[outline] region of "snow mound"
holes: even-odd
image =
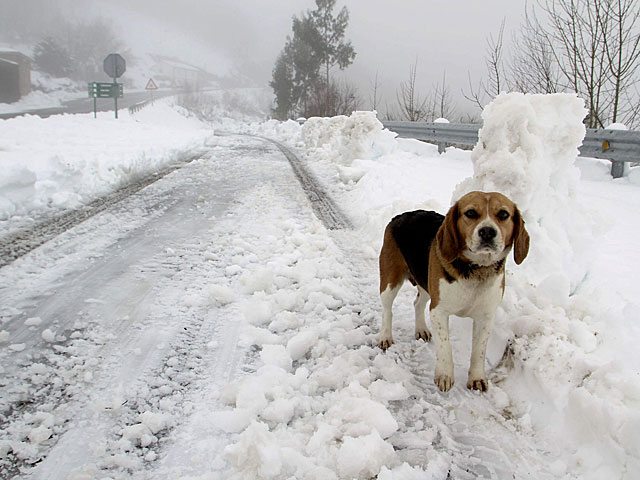
[[[171,105],[174,100],[166,99],[133,115],[126,111],[120,112],[119,119],[114,119],[112,113],[99,113],[96,120],[92,114],[60,115],[44,118],[29,115],[0,121],[0,168],[3,173],[0,177],[0,231],[9,229],[10,223],[21,222],[65,209],[76,208],[137,178],[155,171],[177,160],[182,152],[200,147],[211,132],[210,128],[195,118],[189,118],[182,108]]]
[[[265,122],[255,123],[255,122],[248,125],[242,126],[242,130],[248,133],[275,139],[286,139],[287,142],[293,144],[293,145],[301,143],[301,134],[302,128],[299,122],[289,120],[282,122],[272,119]]]
[[[368,158],[374,158],[397,150],[396,134],[385,129],[382,124],[376,117],[375,111],[357,111],[348,116],[338,116],[327,118],[314,117],[307,120],[302,127],[302,137],[307,151],[323,156],[333,162],[344,165],[350,165],[355,159]]]
[[[521,211],[532,240],[527,264],[530,277],[540,282],[553,274],[555,285],[561,287],[568,282],[573,290],[586,274],[585,254],[590,250],[590,241],[597,229],[593,219],[593,213],[581,205],[577,190],[580,174],[575,162],[586,130],[582,121],[586,114],[583,100],[572,94],[536,95],[510,93],[498,96],[483,112],[484,124],[479,134],[479,140],[471,155],[474,169],[474,175],[457,186],[453,197],[454,201],[472,190],[501,192],[513,200]],[[568,279],[560,279],[558,275],[567,275]]]
[[[582,121],[586,113],[583,101],[572,94],[534,95],[502,94],[483,111],[484,125],[472,156],[474,175],[459,184],[454,194],[454,200],[470,190],[500,191],[514,200],[523,214],[531,239],[530,255],[508,280],[509,287],[497,317],[496,333],[510,336],[510,361],[513,365],[501,384],[521,418],[530,420],[538,431],[564,440],[562,446],[573,454],[555,466],[561,471],[580,472],[581,478],[624,478],[624,471],[640,462],[637,439],[628,438],[629,430],[622,425],[636,424],[640,418],[631,405],[637,404],[638,392],[627,388],[638,376],[629,362],[638,355],[612,332],[631,307],[613,303],[600,286],[588,281],[590,263],[596,252],[594,241],[602,235],[605,222],[596,207],[581,199],[578,186],[580,175],[575,162],[585,131]]]
[[[439,156],[436,147],[411,140],[398,140],[400,148],[383,153],[362,149],[354,158],[344,154],[344,146],[355,140],[348,129],[342,129],[346,119],[311,119],[302,129],[310,165],[352,217],[362,240],[363,256],[376,259],[386,222],[395,214],[420,207],[445,213],[451,202],[471,190],[500,191],[518,203],[532,239],[529,256],[521,266],[508,265],[506,295],[498,311],[488,361],[492,368],[490,398],[496,409],[506,411],[521,431],[528,432],[558,455],[550,468],[558,478],[568,476],[584,478],[627,478],[640,462],[640,451],[633,427],[639,421],[637,380],[638,351],[637,304],[620,302],[614,286],[606,285],[592,268],[601,248],[594,243],[612,222],[581,195],[588,191],[592,202],[600,196],[600,185],[590,185],[591,178],[581,180],[576,158],[585,132],[583,102],[572,94],[540,95],[502,94],[486,108],[479,142],[472,154],[451,148]],[[337,357],[328,368],[314,371],[310,376],[323,388],[346,389],[345,382],[330,373],[339,371],[366,386],[372,401],[386,402],[405,397],[408,383],[391,388],[398,378],[367,379],[355,373],[362,361],[354,354]],[[397,458],[380,469],[379,478],[423,478],[423,472]],[[622,201],[635,199],[633,169],[627,184],[619,182],[620,191],[605,190]],[[339,472],[356,477],[368,473],[345,464]],[[335,438],[328,428],[318,426],[316,437]],[[432,461],[428,466],[446,477],[447,468]],[[359,432],[363,445],[366,438],[373,430]],[[343,440],[349,438],[349,431],[342,430]],[[599,175],[598,182],[612,181]]]

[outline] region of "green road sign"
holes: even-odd
[[[92,98],[123,98],[123,84],[119,83],[110,83],[92,82],[88,84],[88,96]]]

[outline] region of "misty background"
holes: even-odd
[[[152,72],[148,58],[152,54],[176,58],[203,69],[232,84],[269,88],[274,63],[291,32],[292,19],[315,7],[314,0],[217,0],[212,2],[151,0],[74,1],[70,0],[1,0],[0,5],[0,49],[15,49],[32,56],[34,46],[45,38],[67,38],[75,34],[73,25],[92,26],[97,20],[112,30],[115,41],[94,55],[98,60],[116,48],[127,60],[128,70],[121,80],[141,89]],[[480,110],[462,96],[461,91],[468,88],[470,75],[474,82],[486,75],[485,56],[488,37],[498,35],[502,21],[506,23],[505,36],[518,27],[524,10],[524,2],[505,0],[443,2],[438,0],[408,0],[392,2],[384,0],[350,0],[336,3],[337,10],[346,5],[351,15],[345,36],[352,44],[356,53],[355,62],[344,71],[336,70],[335,75],[346,78],[357,89],[358,109],[371,109],[374,84],[377,78],[379,111],[396,103],[399,85],[408,78],[411,66],[415,64],[417,89],[429,92],[445,75],[456,113],[478,115]],[[82,81],[104,80],[101,64],[93,71],[86,66],[87,75],[99,76]]]

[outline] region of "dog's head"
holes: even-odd
[[[513,247],[515,264],[521,264],[529,251],[529,236],[520,213],[515,204],[508,197],[496,192],[489,193],[476,191],[465,195],[451,207],[437,235],[438,246],[444,259],[450,262],[459,257],[463,257],[475,264],[482,266],[491,265],[505,258]]]

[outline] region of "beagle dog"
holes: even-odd
[[[393,344],[392,329],[392,304],[405,280],[409,280],[418,290],[414,303],[415,313],[415,338],[428,341],[432,338],[425,321],[425,307],[430,298],[430,315],[436,351],[435,383],[442,392],[450,391],[454,383],[454,367],[449,337],[449,315],[455,315],[473,318],[473,340],[467,388],[487,392],[488,384],[485,372],[485,354],[496,311],[504,293],[506,257],[512,249],[516,264],[521,264],[529,251],[529,236],[520,213],[515,204],[503,194],[474,191],[464,196],[453,205],[444,217],[436,212],[420,210],[403,213],[393,218],[386,228],[379,260],[380,268],[380,292],[383,310],[379,345],[384,351]]]

